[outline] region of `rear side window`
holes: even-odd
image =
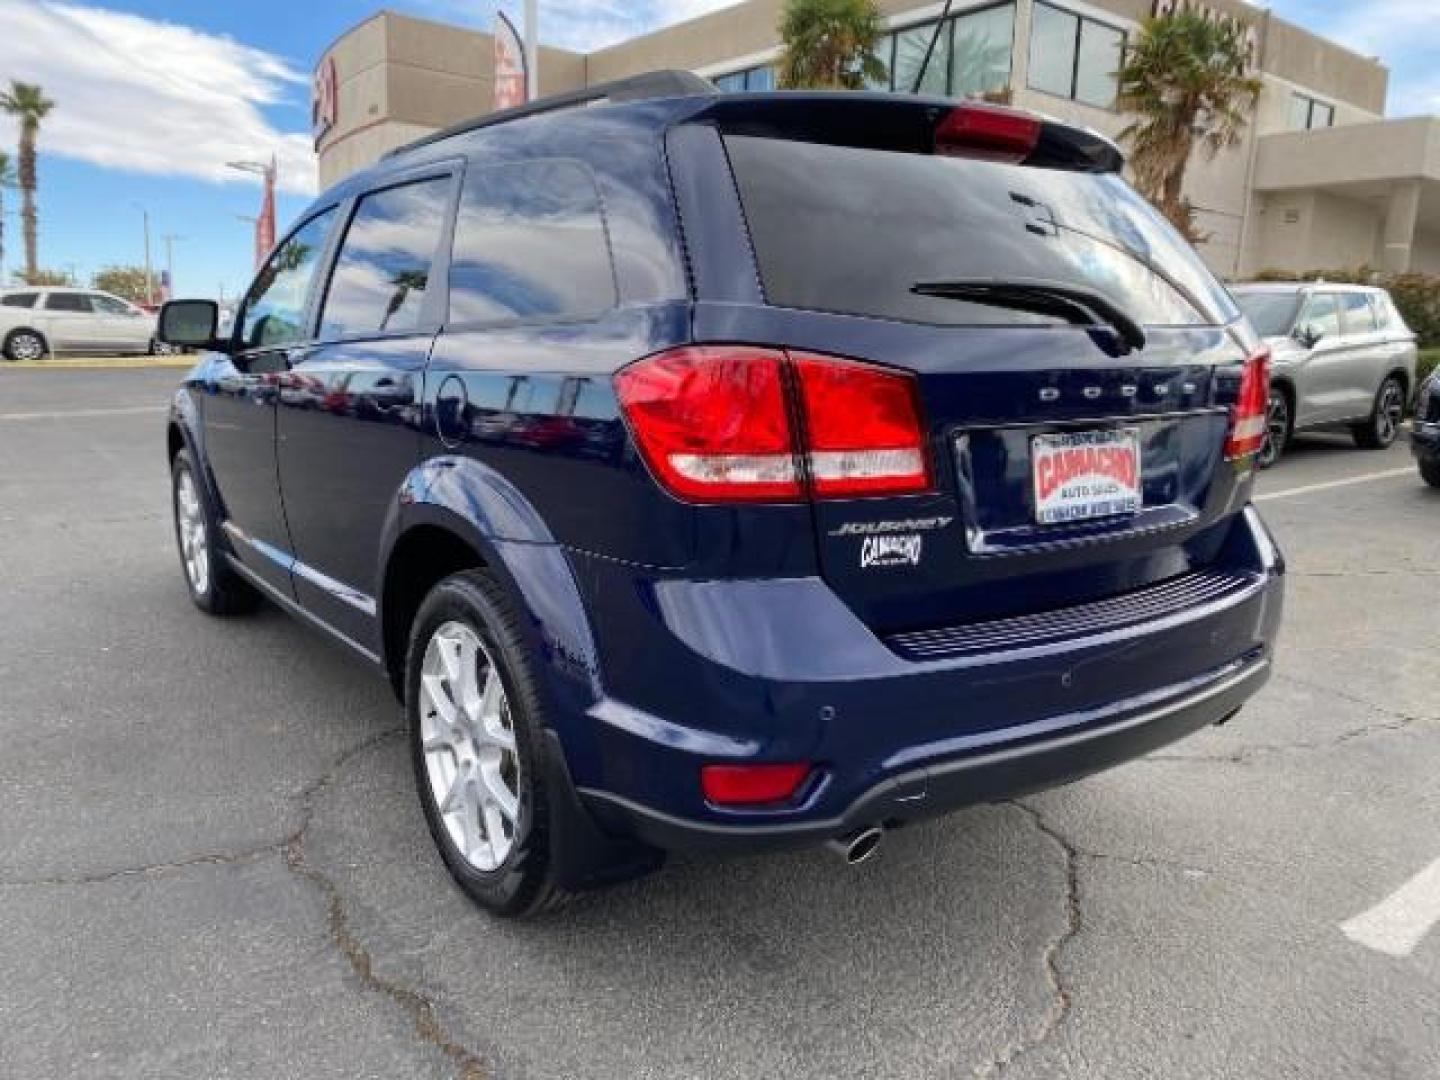
[[[419,329],[435,256],[438,250],[449,203],[450,177],[442,177],[385,189],[360,199],[337,257],[322,317],[320,337],[326,339]]]
[[[73,293],[49,293],[46,298],[45,309],[50,311],[91,313],[93,309],[89,295]]]
[[[332,208],[311,219],[282,243],[272,254],[247,294],[241,327],[241,343],[243,348],[262,348],[288,344],[302,340],[307,336],[304,318],[310,285],[336,213]]]
[[[1374,333],[1378,329],[1369,294],[1360,292],[1340,293],[1345,333],[1354,335]]]
[[[459,324],[570,319],[596,316],[616,306],[618,296],[598,191],[590,170],[576,161],[548,160],[491,166],[467,171],[456,224],[450,274],[450,322]]]
[[[0,306],[16,308],[34,308],[38,295],[33,293],[13,293],[0,297]]]
[[[969,159],[730,134],[726,139],[769,301],[776,305],[944,325],[1049,322],[1049,318],[976,303],[914,294],[915,284],[978,279],[1041,280],[1098,290],[1140,322],[1151,325],[1226,324],[1239,315],[1230,298],[1193,251],[1119,176],[1035,168]]]

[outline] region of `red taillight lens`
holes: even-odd
[[[805,420],[806,452],[813,492],[818,497],[842,497],[920,492],[931,488],[931,476],[913,377],[865,365],[802,354],[793,354]]]
[[[809,763],[788,763],[783,764],[733,765],[708,765],[701,768],[701,784],[704,797],[712,804],[722,806],[752,806],[778,803],[791,800],[812,771]]]
[[[697,346],[678,349],[641,360],[616,375],[617,394],[639,446],[657,479],[675,495],[696,502],[784,502],[804,497],[829,498],[906,494],[927,490],[933,485],[914,379],[906,374],[835,358],[745,346]],[[804,413],[803,431],[797,431],[791,419]],[[802,457],[808,472],[808,484],[797,463]]]
[[[1268,406],[1270,352],[1262,349],[1245,363],[1239,391],[1232,415],[1224,452],[1227,460],[1235,460],[1259,453],[1265,440]]]
[[[676,495],[696,501],[786,501],[802,497],[784,385],[784,353],[756,348],[705,346],[679,349],[648,358],[621,371],[617,377],[617,392],[643,454],[661,482]]]
[[[934,146],[936,154],[969,157],[1015,163],[1023,161],[1035,151],[1041,135],[1042,121],[1036,116],[1007,108],[971,103],[954,108],[942,118],[935,131]]]

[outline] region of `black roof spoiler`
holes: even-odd
[[[474,131],[535,115],[600,103],[620,103],[660,98],[719,95],[719,91],[713,83],[688,71],[678,70],[659,70],[567,93],[548,96],[529,103],[466,120],[423,137],[386,153],[385,158],[395,157],[409,151]]]

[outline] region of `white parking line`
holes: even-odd
[[[1308,494],[1363,483],[1402,476],[1416,476],[1414,467],[1406,467],[1372,473],[1260,494],[1253,498],[1253,502],[1265,502]]]
[[[1440,859],[1437,859],[1380,903],[1340,925],[1340,930],[1351,940],[1383,953],[1397,957],[1407,957],[1440,919]]]
[[[0,413],[0,421],[18,421],[51,420],[119,415],[135,415],[160,412],[164,411],[167,406],[150,404],[141,406],[112,408],[85,409],[61,411]]]

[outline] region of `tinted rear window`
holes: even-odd
[[[1115,175],[1076,173],[930,155],[734,135],[726,137],[769,302],[782,306],[946,325],[1050,322],[1049,318],[971,302],[915,295],[910,289],[915,283],[981,279],[1038,280],[1081,286],[1102,292],[1139,322],[1151,325],[1225,324],[1238,316],[1232,301],[1189,246],[1138,194]]]
[[[34,293],[15,293],[0,297],[0,306],[16,308],[33,308],[35,304],[38,294]]]

